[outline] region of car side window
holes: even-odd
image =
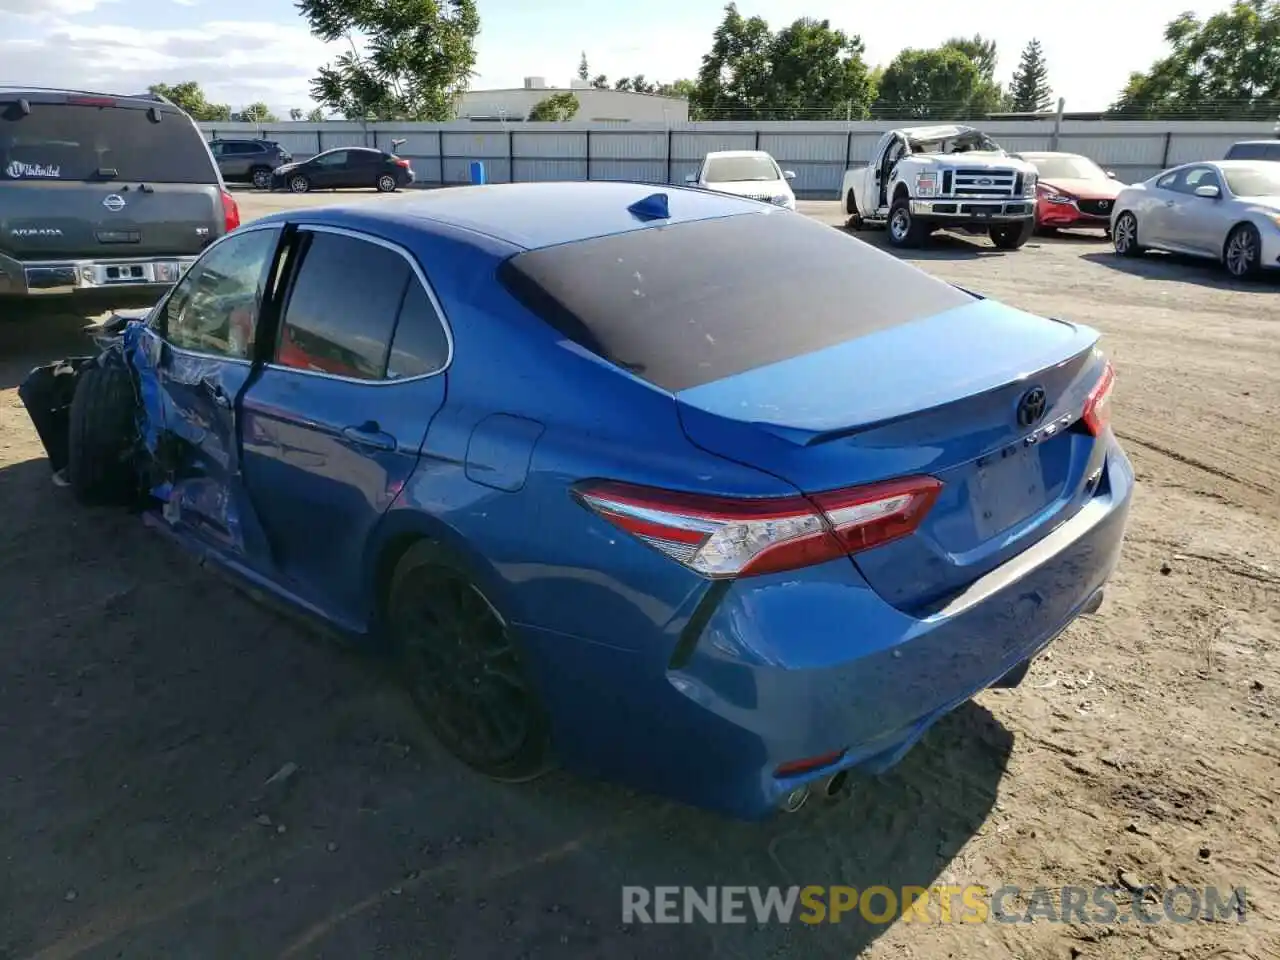
[[[387,379],[400,379],[440,372],[448,361],[449,345],[442,318],[419,278],[414,274],[410,279],[399,312],[386,373]]]
[[[315,163],[320,166],[331,167],[343,166],[347,161],[348,151],[338,151],[316,158]]]
[[[224,154],[225,148],[224,144],[217,142],[213,142],[209,145],[212,153],[215,158],[220,157]]]
[[[1156,182],[1156,187],[1163,189],[1174,189],[1174,183],[1179,175],[1177,171],[1163,176]]]
[[[1213,168],[1200,166],[1187,169],[1176,183],[1175,188],[1184,193],[1193,194],[1198,187],[1211,185],[1221,187],[1220,180]]]
[[[237,233],[221,241],[196,262],[177,283],[166,301],[159,320],[162,335],[175,348],[237,359],[250,359],[268,273],[280,234],[279,228],[266,228]]]
[[[327,231],[305,231],[302,258],[289,294],[280,331],[276,362],[281,366],[364,380],[381,380],[386,374],[391,341],[412,269],[403,255],[371,240]]]

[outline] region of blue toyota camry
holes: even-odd
[[[251,584],[345,634],[386,648],[434,735],[463,762],[495,779],[526,780],[556,763],[743,818],[798,809],[811,794],[840,795],[851,771],[882,771],[897,762],[936,720],[986,687],[1016,685],[1033,657],[1076,617],[1095,610],[1120,551],[1134,475],[1109,426],[1113,371],[1089,327],[1028,314],[956,288],[826,225],[761,202],[681,188],[599,182],[498,185],[435,191],[397,203],[294,210],[252,222],[212,244],[155,309],[109,323],[99,353],[34,370],[21,392],[56,469],[83,502],[139,502],[155,525]]]

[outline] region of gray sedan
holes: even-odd
[[[1144,182],[1127,187],[1117,197],[1110,220],[1115,251],[1122,256],[1139,256],[1149,248],[1217,259],[1236,277],[1251,277],[1265,268],[1280,268],[1280,164],[1245,160],[1192,163],[1170,169]]]

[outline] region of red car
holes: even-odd
[[[1097,228],[1109,233],[1110,219],[1114,202],[1125,185],[1117,181],[1113,172],[1105,171],[1090,159],[1077,154],[1046,152],[1028,152],[1015,155],[1037,167],[1039,178],[1037,189],[1036,226],[1039,232],[1050,232],[1059,228]]]

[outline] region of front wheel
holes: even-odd
[[[376,188],[378,192],[394,192],[397,188],[397,184],[395,178],[388,174],[383,174],[377,179]]]
[[[289,187],[292,193],[304,193],[309,191],[310,187],[308,179],[302,175],[294,175],[289,182]]]
[[[81,371],[78,377],[69,413],[67,480],[77,501],[92,505],[127,505],[137,493],[138,481],[133,458],[137,412],[134,384],[130,370],[121,366],[90,366]]]
[[[1257,230],[1252,224],[1239,224],[1232,230],[1224,246],[1223,261],[1229,274],[1238,279],[1247,279],[1256,276],[1261,268],[1261,239]]]
[[[1138,244],[1138,224],[1133,213],[1126,211],[1117,218],[1111,231],[1113,246],[1117,254],[1123,257],[1134,257],[1141,256],[1145,250]]]
[[[929,227],[915,218],[911,212],[909,199],[904,197],[895,201],[890,211],[887,229],[889,244],[899,248],[912,248],[922,246],[929,233]]]
[[[513,782],[530,780],[547,771],[551,766],[549,723],[524,666],[523,658],[505,622],[464,569],[438,543],[423,541],[409,548],[395,569],[386,603],[386,624],[400,664],[402,678],[427,725],[446,749],[468,766],[494,779]]]
[[[1027,243],[1035,229],[1034,221],[1029,220],[1024,222],[993,226],[989,232],[990,239],[997,248],[1003,250],[1017,250]]]

